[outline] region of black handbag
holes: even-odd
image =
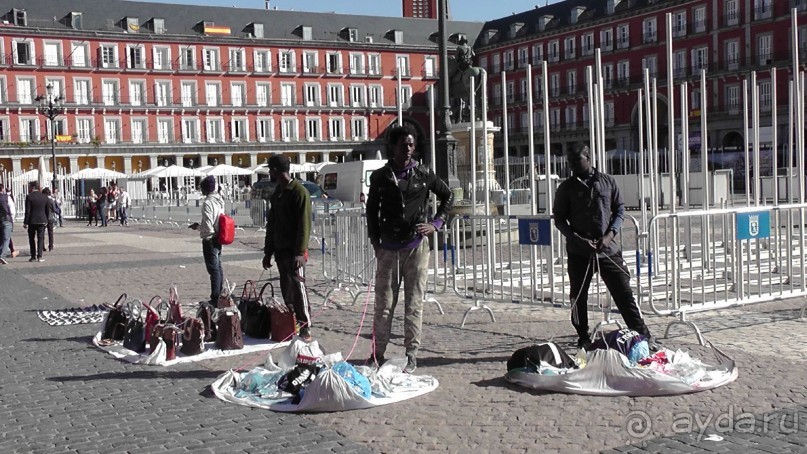
[[[270,333],[271,327],[269,310],[263,302],[263,293],[267,286],[272,288],[272,296],[274,296],[274,289],[271,283],[267,282],[260,291],[260,294],[256,294],[254,290],[254,283],[248,299],[243,298],[239,306],[239,310],[241,314],[241,319],[242,329],[245,334],[253,338],[262,339],[266,339],[270,337]]]
[[[131,317],[126,327],[126,331],[123,338],[123,347],[138,353],[143,353],[146,349],[146,329],[144,320],[146,309],[140,300],[135,300],[127,304]]]
[[[119,341],[123,339],[128,321],[128,317],[124,307],[124,303],[127,298],[127,294],[123,293],[109,311],[105,320],[102,332],[102,340],[115,340]]]

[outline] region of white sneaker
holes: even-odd
[[[3,265],[7,265],[8,263],[4,258],[0,258],[0,264]]]

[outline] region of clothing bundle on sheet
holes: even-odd
[[[734,362],[712,345],[716,365],[707,364],[683,351],[663,349],[651,355],[645,336],[626,329],[606,333],[592,345],[592,351],[586,352],[581,349],[573,359],[554,344],[550,343],[523,348],[515,352],[507,364],[508,371],[505,377],[508,381],[534,389],[580,394],[646,396],[680,394],[712,389],[729,383],[737,378],[737,371]]]

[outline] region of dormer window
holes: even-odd
[[[156,34],[164,34],[166,31],[165,26],[165,22],[163,18],[153,18],[152,21],[152,31]]]
[[[69,26],[74,29],[78,30],[82,29],[82,13],[80,12],[71,12],[69,15]]]
[[[264,38],[264,24],[262,23],[252,23],[251,26],[252,32],[252,36],[255,38]]]
[[[399,30],[390,30],[386,35],[387,39],[389,39],[395,43],[396,44],[403,44],[403,31]]]
[[[358,40],[358,30],[354,28],[349,28],[348,31],[348,37],[350,42],[357,42]]]
[[[17,9],[12,9],[12,17],[14,25],[23,27],[27,26],[27,13],[25,10]]]
[[[302,29],[302,39],[308,41],[312,40],[313,38],[313,31],[311,26],[303,26]]]
[[[126,26],[125,31],[128,33],[135,33],[139,32],[140,26],[139,19],[136,17],[126,17],[125,20]]]

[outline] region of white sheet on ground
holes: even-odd
[[[566,374],[544,375],[522,369],[510,370],[505,376],[506,381],[537,390],[576,394],[610,396],[622,395],[629,396],[656,396],[692,393],[719,387],[734,381],[739,375],[734,361],[712,346],[717,364],[712,366],[699,363],[704,366],[698,376],[678,374],[664,374],[650,368],[631,367],[626,357],[615,350],[594,350],[588,354],[586,367],[579,369],[569,369]],[[689,355],[679,351],[675,355]]]
[[[320,371],[315,379],[306,387],[299,403],[292,403],[293,395],[281,391],[263,397],[256,393],[239,393],[241,381],[248,373],[229,370],[216,379],[211,386],[216,396],[226,402],[247,406],[267,409],[280,412],[330,412],[369,408],[398,402],[420,396],[435,390],[438,386],[438,381],[431,376],[404,374],[402,370],[405,360],[390,360],[377,370],[369,367],[359,366],[355,368],[371,382],[372,394],[369,399],[362,396],[356,391],[339,375],[327,367]],[[253,369],[252,373],[258,373],[273,377],[281,377],[294,366],[297,351],[301,342],[293,342],[289,345],[271,351],[263,368]],[[341,354],[331,354],[331,362],[341,358]]]
[[[253,339],[244,335],[244,348],[237,350],[224,350],[216,349],[214,341],[205,343],[205,351],[197,355],[186,356],[177,350],[177,357],[171,361],[166,361],[166,348],[164,342],[160,340],[159,345],[152,354],[140,354],[123,347],[121,343],[110,345],[100,345],[101,334],[100,330],[93,339],[93,345],[107,352],[116,358],[132,363],[165,366],[170,366],[176,364],[193,362],[216,358],[241,355],[260,351],[264,351],[289,345],[290,341],[279,343],[264,339]]]

